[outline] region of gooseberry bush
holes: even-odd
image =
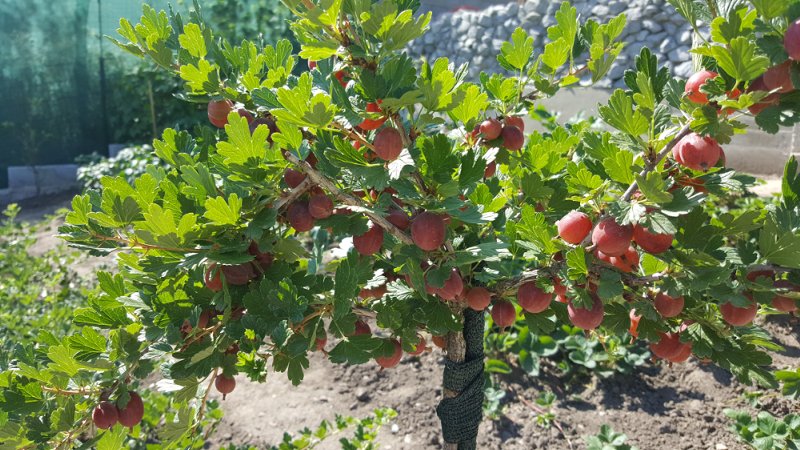
[[[513,31],[497,57],[504,73],[482,73],[477,83],[466,80],[467,69],[445,59],[412,62],[403,49],[425,33],[431,19],[414,0],[361,1],[284,0],[296,17],[291,27],[301,48],[296,56],[288,40],[264,46],[247,40],[237,44],[216,37],[197,10],[187,18],[145,7],[141,23],[120,22],[121,48],[148,59],[185,81],[184,100],[208,104],[209,125],[194,134],[168,129],[152,146],[165,167],[154,167],[131,183],[120,177],[102,178],[101,188],[76,197],[60,233],[69,244],[96,254],[116,253],[120,267],[117,274],[99,274],[99,289],[73,317],[81,332],[22,355],[0,378],[0,439],[9,447],[67,448],[125,430],[135,420],[132,384],[155,373],[180,399],[198,398],[196,408],[182,411],[163,447],[195,433],[209,389],[236,396],[236,373],[260,381],[275,371],[300,384],[311,352],[323,351],[332,362],[396,367],[405,354],[420,354],[433,341],[448,355],[440,414],[446,448],[473,448],[482,404],[483,311],[490,310],[488,327],[503,329],[524,320],[531,334],[545,335],[566,323],[603,337],[629,334],[648,343],[656,357],[677,364],[693,356],[719,364],[744,382],[775,386],[767,350],[779,348],[753,321],[758,314],[796,311],[800,278],[800,181],[795,160],[786,166],[781,203],[768,208],[717,208],[723,199],[742,195],[755,180],[725,167],[724,146],[747,128],[741,118],[754,115],[758,126],[772,133],[797,121],[800,8],[789,2],[673,2],[692,24],[709,23],[692,52],[704,74],[688,83],[672,76],[645,47],[625,76],[626,89],[617,89],[599,111],[605,130],[580,123],[534,131],[521,119],[535,111],[537,102],[567,87],[602,80],[623,47],[624,15],[604,23],[581,19],[568,2],[562,4],[542,50],[522,28]],[[309,71],[292,75],[301,58],[308,60]]]

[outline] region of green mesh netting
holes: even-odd
[[[35,165],[74,163],[76,156],[94,152],[106,154],[109,143],[137,144],[148,143],[166,127],[188,128],[204,119],[203,105],[183,103],[172,98],[180,87],[180,81],[170,74],[119,50],[102,36],[115,36],[121,17],[136,23],[142,14],[142,5],[147,2],[157,10],[167,9],[171,3],[175,11],[185,15],[192,6],[192,0],[0,0],[0,95],[0,189],[7,186],[7,167],[13,165]],[[289,34],[287,20],[291,13],[276,0],[199,0],[205,18],[218,35],[238,44],[244,37],[269,44]]]
[[[476,448],[476,441],[479,425],[482,419],[484,358],[483,342],[484,320],[484,313],[466,309],[464,313],[464,328],[463,332],[466,344],[465,362],[457,363],[446,360],[443,378],[443,386],[447,389],[460,393],[456,397],[442,400],[437,408],[437,414],[440,418],[444,440],[450,443],[458,443],[458,450],[471,450]]]

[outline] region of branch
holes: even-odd
[[[313,183],[325,189],[335,196],[338,200],[347,205],[365,209],[364,213],[374,222],[381,227],[387,232],[394,236],[401,242],[407,245],[413,245],[413,240],[401,230],[389,222],[383,217],[369,210],[362,201],[340,190],[335,184],[322,174],[310,166],[307,162],[299,160],[294,154],[287,152],[285,155],[287,159],[303,171]]]
[[[277,200],[273,205],[273,209],[281,209],[284,205],[290,204],[296,200],[311,188],[313,184],[309,178],[310,177],[306,177],[298,186],[293,189],[286,195]]]
[[[650,172],[654,170],[658,165],[672,150],[680,140],[691,132],[690,124],[688,122],[680,131],[653,160],[646,164],[645,168],[639,173],[639,177],[644,177]],[[629,201],[638,188],[638,182],[634,181],[625,192],[622,198],[623,201]]]

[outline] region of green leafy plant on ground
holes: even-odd
[[[100,288],[74,316],[82,331],[51,345],[46,360],[18,359],[36,370],[2,372],[1,427],[9,445],[64,448],[120,431],[113,414],[129,408],[129,386],[155,372],[176,386],[180,399],[201,398],[213,387],[224,395],[235,395],[235,374],[263,381],[269,372],[283,372],[294,384],[301,383],[312,351],[325,351],[331,362],[396,367],[404,353],[418,354],[430,338],[445,349],[448,358],[439,413],[447,449],[475,444],[482,402],[485,310],[490,310],[491,326],[508,329],[524,317],[532,334],[569,324],[603,337],[637,335],[658,358],[677,364],[693,356],[715,362],[744,382],[776,387],[767,350],[780,348],[753,322],[759,312],[788,312],[797,308],[800,261],[800,179],[794,159],[787,165],[782,197],[776,206],[720,210],[709,199],[741,196],[756,180],[725,168],[722,147],[746,128],[740,117],[751,114],[768,131],[794,124],[799,100],[791,80],[800,52],[794,45],[800,28],[795,10],[760,1],[720,10],[715,1],[686,4],[680,11],[694,21],[698,9],[715,18],[709,38],[692,51],[703,56],[703,70],[687,81],[675,78],[644,48],[626,76],[626,83],[599,109],[606,131],[579,122],[524,134],[524,120],[539,100],[580,81],[602,79],[620,52],[624,15],[602,24],[580,19],[576,8],[562,3],[544,48],[537,51],[524,29],[515,30],[497,58],[506,73],[483,74],[478,84],[465,81],[466,70],[443,59],[414,63],[401,50],[425,33],[431,19],[413,1],[341,2],[286,0],[286,5],[298,18],[291,26],[302,50],[295,56],[288,40],[271,45],[218,39],[199,13],[187,17],[146,8],[140,24],[121,21],[119,46],[184,80],[184,99],[207,103],[209,124],[192,134],[168,128],[152,147],[168,168],[148,172],[129,184],[124,178],[105,179],[102,188],[76,197],[60,233],[71,244],[93,252],[118,254],[119,273],[98,275]],[[68,402],[75,404],[75,420],[52,423],[31,439],[30,425]],[[327,259],[309,251],[309,234],[330,236]],[[169,447],[195,434],[196,409],[184,415],[191,424],[162,445]],[[293,74],[300,56],[311,61],[308,72]],[[67,389],[72,395],[39,395],[39,389]],[[363,318],[373,318],[381,333],[374,334]]]
[[[138,178],[148,172],[148,167],[152,166],[151,170],[155,170],[161,165],[161,161],[156,157],[150,145],[128,147],[121,150],[116,156],[108,158],[96,154],[79,158],[77,162],[81,163],[77,173],[78,182],[84,190],[91,189],[101,189],[103,177],[122,177],[129,183],[133,183]]]
[[[800,448],[800,414],[789,414],[782,418],[778,418],[765,411],[758,412],[757,416],[753,417],[750,412],[727,409],[723,412],[734,422],[731,427],[738,436],[739,440],[758,450],[767,450],[778,449],[795,450]]]
[[[584,438],[587,450],[637,450],[636,447],[626,444],[628,437],[623,433],[617,433],[609,425],[602,425],[599,433],[593,436],[588,436]]]
[[[294,450],[313,449],[328,439],[342,433],[347,430],[354,428],[352,437],[343,437],[339,439],[340,448],[344,450],[371,450],[377,448],[374,442],[381,427],[390,421],[398,415],[394,410],[386,408],[373,410],[374,415],[361,419],[355,419],[351,417],[337,415],[333,422],[322,421],[318,427],[312,430],[307,428],[294,435],[285,434],[282,443],[268,448],[271,450]],[[245,445],[229,445],[221,450],[257,450],[257,447]]]
[[[51,223],[49,219],[35,225],[17,220],[20,208],[14,203],[6,208],[0,221],[0,306],[0,369],[7,370],[15,354],[35,354],[37,343],[55,343],[79,329],[72,321],[72,316],[76,308],[84,305],[87,285],[71,268],[78,260],[79,253],[73,250],[67,251],[64,246],[35,255],[31,250],[36,242],[36,234]]]

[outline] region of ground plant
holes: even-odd
[[[645,47],[625,77],[626,89],[617,89],[599,110],[604,130],[581,123],[530,131],[523,120],[541,99],[582,81],[603,79],[624,44],[617,40],[626,22],[624,15],[604,23],[581,19],[570,3],[561,3],[543,49],[519,28],[497,55],[504,73],[483,73],[475,83],[445,58],[413,62],[402,50],[427,31],[431,19],[414,0],[285,0],[285,6],[297,17],[291,26],[301,50],[297,56],[285,39],[272,45],[219,39],[197,11],[185,17],[145,7],[140,24],[121,21],[118,45],[184,80],[186,100],[207,103],[209,124],[193,134],[168,128],[152,147],[165,164],[129,182],[122,177],[103,177],[100,188],[75,197],[60,234],[68,243],[95,254],[117,254],[119,273],[99,275],[99,289],[73,317],[80,332],[51,343],[44,354],[24,355],[0,376],[0,438],[7,448],[67,448],[108,442],[137,424],[146,405],[136,391],[139,381],[157,372],[181,400],[198,399],[176,413],[180,420],[160,442],[166,448],[182,447],[185,439],[203,439],[197,428],[209,389],[236,396],[236,374],[261,382],[276,371],[301,384],[311,352],[324,351],[332,363],[374,364],[387,371],[432,343],[446,351],[441,404],[437,408],[446,448],[474,448],[484,402],[484,329],[505,330],[523,318],[531,335],[544,336],[566,324],[599,336],[642,340],[655,357],[675,365],[695,356],[731,371],[742,383],[777,387],[767,351],[779,348],[754,321],[760,313],[788,313],[797,310],[800,286],[800,178],[796,160],[787,163],[780,203],[762,208],[755,203],[721,209],[722,199],[741,197],[756,180],[725,167],[724,148],[734,134],[746,132],[745,115],[770,133],[794,124],[799,116],[800,7],[797,2],[673,1],[677,11],[693,24],[706,22],[693,53],[699,72],[688,81],[674,78]],[[299,57],[308,60],[308,71],[294,75]]]

